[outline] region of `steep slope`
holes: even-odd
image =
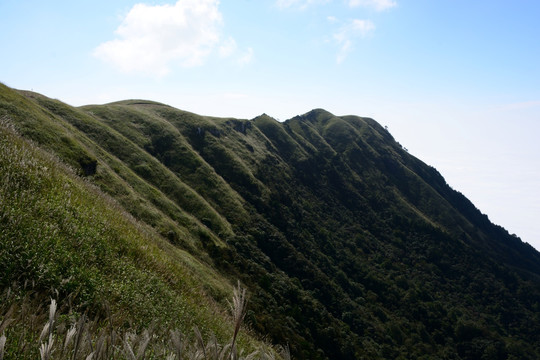
[[[231,278],[241,278],[253,294],[246,319],[254,330],[267,334],[277,343],[289,343],[295,357],[309,359],[405,358],[508,359],[533,359],[540,356],[537,335],[540,331],[540,253],[482,215],[464,196],[450,188],[438,172],[406,152],[384,128],[371,119],[352,116],[339,117],[319,109],[280,123],[264,114],[252,120],[206,117],[178,110],[162,104],[136,100],[74,108],[40,95],[3,88],[0,115],[10,120],[20,134],[48,148],[115,199],[136,218],[151,226],[174,246],[193,255],[197,260]]]
[[[187,353],[193,327],[197,327],[205,340],[216,337],[212,344],[225,344],[230,341],[235,324],[227,313],[228,304],[226,300],[232,292],[232,284],[210,265],[169,242],[148,225],[138,221],[117,202],[81,176],[86,174],[87,164],[97,161],[87,138],[24,99],[21,95],[6,88],[0,88],[0,338],[0,355],[18,359],[37,358],[42,347],[43,309],[54,298],[59,306],[59,314],[51,329],[55,329],[50,346],[57,342],[53,358],[80,359],[93,353],[93,358],[125,358],[122,352],[122,332],[133,333],[148,329],[152,335],[145,344],[147,355],[159,355],[163,348],[175,349],[168,345],[169,331],[178,331],[186,335],[183,341]],[[76,341],[89,347],[79,351],[79,357],[65,352],[61,338],[76,323],[81,339]],[[268,346],[243,330],[239,337],[240,348],[251,350],[261,347],[269,351]],[[20,131],[35,135],[30,136],[50,148],[58,147],[63,163],[57,155],[22,136]],[[97,351],[108,347],[108,353]],[[130,186],[125,181],[118,186]]]

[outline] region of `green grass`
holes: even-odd
[[[50,296],[60,299],[68,299],[74,314],[90,313],[94,316],[98,324],[103,321],[104,308],[114,315],[114,326],[138,330],[156,322],[164,328],[177,328],[186,333],[196,324],[204,334],[212,333],[224,343],[232,334],[227,316],[205,289],[211,289],[215,298],[225,298],[231,287],[219,274],[184,251],[168,243],[150,227],[137,221],[113,200],[87,181],[77,176],[72,169],[53,156],[19,136],[4,116],[0,128],[0,248],[0,287],[4,289],[12,288],[10,301],[17,306],[24,306],[24,301],[17,300],[31,292],[41,300]],[[24,335],[24,326],[20,324],[6,333],[9,340]],[[242,341],[251,348],[255,343],[246,336]],[[9,303],[4,297],[3,305]]]

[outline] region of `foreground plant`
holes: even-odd
[[[38,313],[40,306],[34,304],[26,297],[19,309],[13,304],[0,320],[0,360],[14,356],[21,359],[35,359],[38,355],[40,360],[108,360],[112,359],[133,360],[158,359],[177,360],[227,360],[290,359],[288,348],[282,348],[262,347],[245,355],[243,349],[238,349],[238,340],[241,327],[246,314],[247,300],[247,291],[238,283],[233,292],[232,300],[229,304],[233,322],[233,334],[230,343],[221,344],[212,332],[205,337],[197,326],[194,327],[192,336],[187,336],[178,329],[172,330],[160,329],[153,326],[138,332],[133,328],[123,329],[113,328],[111,318],[107,327],[102,322],[90,320],[86,315],[75,316],[72,312],[66,315],[58,311],[59,305],[55,299],[51,299],[47,314]],[[42,326],[38,325],[40,320],[46,323]],[[4,300],[10,296],[4,296]]]
[[[246,289],[241,287],[239,280],[237,286],[235,289],[234,287],[232,303],[229,304],[233,318],[234,324],[234,332],[233,337],[231,343],[231,348],[230,359],[235,359],[237,355],[236,346],[235,348],[237,336],[246,313],[247,306]]]

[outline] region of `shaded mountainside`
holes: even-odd
[[[372,119],[353,116],[335,116],[319,108],[281,123],[264,114],[252,120],[200,116],[154,102],[134,100],[75,108],[32,92],[16,91],[0,87],[0,118],[23,136],[59,158],[108,195],[136,219],[154,229],[169,244],[205,269],[204,292],[219,302],[224,296],[213,277],[239,278],[248,288],[251,295],[246,321],[255,332],[268,335],[274,343],[289,344],[295,359],[393,359],[404,358],[479,359],[534,359],[540,357],[540,253],[504,229],[491,223],[467,198],[447,185],[441,174],[402,149],[389,132]]]

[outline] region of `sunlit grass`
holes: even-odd
[[[18,135],[5,115],[0,126],[0,260],[0,287],[8,290],[1,301],[0,352],[5,359],[15,354],[28,354],[18,358],[62,359],[67,358],[110,358],[130,358],[129,348],[138,360],[146,354],[155,354],[156,358],[168,356],[168,329],[189,334],[195,325],[205,338],[211,334],[217,338],[204,345],[223,343],[234,336],[229,324],[234,322],[203,289],[210,288],[222,298],[232,287],[212,269],[171,244],[146,225],[137,221],[113,200],[87,181],[77,176],[74,170],[56,158]],[[56,301],[52,302],[48,313],[43,311],[43,301],[52,297],[68,303],[59,304],[60,316],[56,310]],[[255,342],[247,335],[240,342],[253,352]],[[159,324],[160,331],[152,332],[153,324]],[[150,344],[144,352],[142,345],[150,340]],[[100,350],[99,346],[109,346],[108,350]],[[109,328],[117,329],[114,336]],[[63,355],[66,351],[73,356]]]

